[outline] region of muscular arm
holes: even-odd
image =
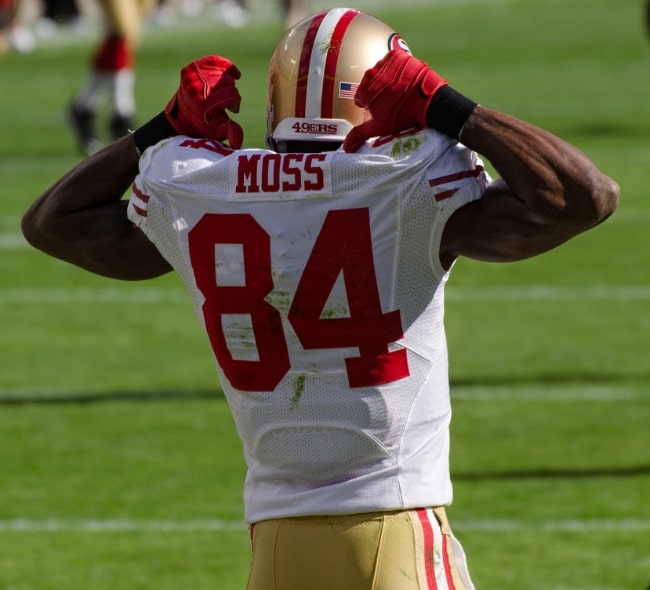
[[[451,215],[443,233],[440,252],[441,263],[448,269],[456,257],[462,256],[489,261],[513,261],[533,256],[549,250],[606,219],[617,208],[619,188],[577,149],[552,134],[516,118],[479,105],[449,87],[446,81],[425,63],[404,51],[394,50],[389,52],[372,68],[365,72],[355,97],[355,105],[368,109],[371,117],[351,130],[345,139],[344,150],[353,152],[369,137],[392,134],[414,126],[427,126],[456,139],[491,162],[501,177],[490,186],[482,199],[466,205]]]
[[[171,267],[144,234],[127,219],[127,202],[121,199],[137,175],[139,158],[132,136],[129,135],[115,142],[79,164],[43,193],[22,217],[22,232],[29,243],[48,254],[100,275],[123,280],[137,280],[153,278],[170,271]]]
[[[523,259],[548,251],[607,218],[617,206],[619,189],[616,183],[605,175],[579,150],[552,134],[508,115],[480,106],[475,108],[463,128],[460,139],[466,146],[481,154],[491,162],[501,177],[492,184],[483,198],[465,206],[452,215],[444,231],[441,247],[441,261],[447,268],[458,255],[486,261],[503,262]]]

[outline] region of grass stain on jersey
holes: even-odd
[[[393,144],[391,152],[391,156],[394,157],[407,154],[418,150],[422,143],[423,139],[418,135],[414,135],[403,138],[396,141]]]
[[[291,399],[291,403],[290,408],[292,410],[296,408],[299,403],[301,398],[304,391],[305,383],[306,379],[306,375],[302,374],[297,376],[296,381],[294,387],[294,393]]]

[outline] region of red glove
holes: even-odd
[[[241,97],[235,85],[235,81],[240,78],[241,74],[237,67],[229,60],[221,56],[208,55],[185,66],[181,71],[179,88],[166,106],[165,114],[170,123],[179,134],[200,138],[204,137],[221,141],[227,139],[231,147],[237,149],[241,147],[243,140],[243,131],[240,125],[230,119],[224,110],[227,109],[235,113],[239,112]]]
[[[347,135],[343,145],[345,152],[354,152],[368,139],[372,137],[391,135],[412,127],[425,127],[427,107],[438,90],[447,85],[446,81],[424,63],[403,50],[392,50],[372,68],[366,71],[355,96],[355,105],[368,109],[372,118],[353,128]]]

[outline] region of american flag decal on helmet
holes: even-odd
[[[350,99],[354,99],[359,85],[359,83],[343,82],[339,82],[339,90],[338,94],[339,98]]]

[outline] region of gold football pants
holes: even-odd
[[[251,527],[253,554],[248,590],[474,590],[468,574],[462,549],[452,534],[443,508],[435,508],[383,513],[274,519],[257,523]]]

